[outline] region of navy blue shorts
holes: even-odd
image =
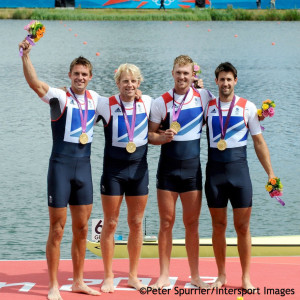
[[[68,204],[73,205],[88,205],[93,203],[93,191],[91,170],[90,157],[70,157],[58,154],[52,154],[49,161],[48,178],[48,206],[59,208],[63,207],[67,207]]]
[[[100,186],[101,194],[115,196],[119,195],[136,196],[148,195],[149,191],[148,184],[149,186],[148,166],[146,156],[139,160],[128,160],[128,161],[106,158],[104,158],[103,174],[102,174]]]
[[[157,174],[157,182],[156,186],[158,189],[171,191],[179,193],[182,193],[197,190],[202,190],[202,177],[201,166],[199,157],[191,159],[183,160],[178,160],[161,156],[159,162]]]
[[[252,206],[252,186],[247,161],[243,160],[244,161],[239,161],[227,163],[213,162],[207,162],[206,173],[205,191],[208,204],[208,207],[213,208],[225,208],[228,204],[229,199],[233,208],[246,208]]]

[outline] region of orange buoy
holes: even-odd
[[[115,73],[119,70],[117,69],[115,69],[114,72]]]
[[[272,42],[272,45],[275,45],[275,42]]]
[[[79,34],[74,34],[75,37],[79,36],[77,35]]]
[[[82,43],[86,45],[88,43],[85,41]]]
[[[187,24],[186,27],[187,27],[191,26]]]
[[[235,33],[234,37],[238,37],[237,33],[236,35]]]
[[[212,31],[210,30],[212,29],[208,29],[208,32]]]
[[[72,29],[70,28],[67,30],[72,31]]]
[[[100,56],[100,53],[98,52],[96,52],[96,56]]]
[[[64,24],[64,28],[65,27],[68,25]]]

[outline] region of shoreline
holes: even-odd
[[[157,9],[92,9],[70,8],[63,9],[59,8],[0,8],[0,19],[17,19],[22,20],[26,19],[49,20],[63,20],[86,21],[300,21],[300,10],[295,9],[291,10],[279,10],[275,9],[259,10],[235,9],[231,8],[225,9],[204,9],[196,7],[195,9],[172,9],[164,11],[160,11]]]

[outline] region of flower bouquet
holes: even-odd
[[[199,65],[195,62],[193,64],[193,75],[195,79],[193,84],[192,85],[193,88],[201,88],[198,86],[198,82],[197,79],[199,79],[198,75],[201,74],[201,70]]]
[[[45,27],[41,22],[34,20],[27,25],[23,28],[28,32],[26,39],[32,46],[34,46],[36,41],[37,43],[43,36],[45,32]],[[20,56],[23,56],[23,48],[20,48]]]
[[[257,110],[257,113],[259,117],[273,117],[275,113],[275,106],[276,106],[275,102],[269,99],[268,99],[264,101],[263,100],[261,108]],[[261,126],[262,131],[265,129],[263,128],[265,127]]]
[[[263,100],[261,108],[257,110],[258,116],[271,117],[273,117],[275,113],[275,102],[269,99],[268,99],[264,101]]]
[[[282,196],[283,186],[280,180],[280,178],[274,177],[275,178],[271,178],[267,183],[265,187],[266,189],[269,193],[272,198],[275,198],[283,207],[285,204],[285,202],[278,196]]]

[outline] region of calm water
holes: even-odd
[[[94,64],[94,77],[89,87],[105,97],[117,92],[113,80],[114,70],[123,62],[137,63],[146,78],[141,87],[144,93],[156,97],[173,86],[171,74],[173,59],[180,54],[189,54],[201,67],[205,85],[216,93],[213,72],[219,62],[230,61],[237,67],[239,80],[236,89],[237,94],[249,99],[259,106],[262,100],[269,98],[277,102],[275,117],[264,122],[266,129],[264,135],[270,149],[275,173],[283,180],[286,206],[282,207],[268,195],[264,188],[267,177],[257,159],[250,140],[248,151],[248,157],[254,188],[254,203],[251,229],[254,236],[299,234],[300,225],[299,182],[299,163],[300,93],[299,22],[159,22],[71,22],[45,21],[46,35],[32,51],[32,59],[40,78],[53,86],[65,86],[69,84],[67,74],[70,61],[80,55],[86,56]],[[0,154],[1,160],[0,185],[0,259],[43,259],[48,230],[48,214],[46,196],[46,181],[48,161],[51,150],[51,134],[48,107],[28,87],[23,77],[21,63],[16,45],[24,38],[26,21],[0,20],[0,34],[2,38],[0,68],[1,84],[1,137]],[[102,169],[103,147],[103,129],[101,125],[95,129],[92,158],[94,189],[94,207],[91,219],[102,217],[99,186]],[[155,186],[155,175],[159,150],[159,146],[149,146],[150,190],[149,200],[145,215],[147,219],[147,235],[158,234],[158,219]],[[211,233],[210,218],[204,197],[199,229],[202,237],[209,237]],[[62,245],[61,258],[70,258],[71,225],[69,216]],[[178,201],[174,238],[184,238],[180,201]],[[128,235],[126,223],[126,206],[122,206],[118,234]],[[203,170],[206,162],[206,140],[202,139],[201,161]],[[228,236],[234,236],[231,207],[229,217]],[[93,254],[87,253],[88,257],[93,258]]]

